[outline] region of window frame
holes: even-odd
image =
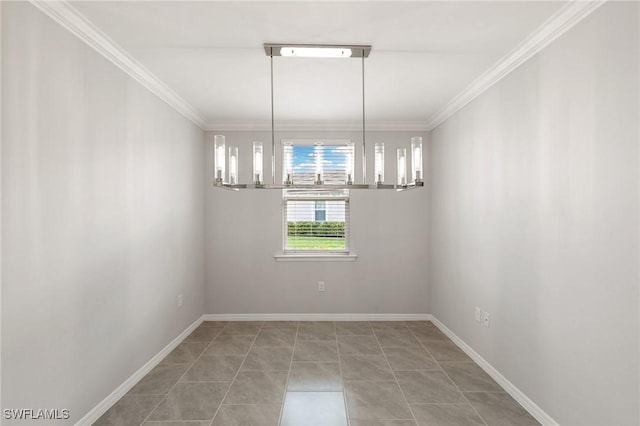
[[[332,189],[330,183],[326,187],[326,191],[344,191],[344,196],[329,195],[325,195],[296,197],[291,190],[282,189],[282,228],[281,253],[275,256],[277,260],[343,260],[352,261],[358,257],[351,250],[351,236],[350,227],[351,223],[350,202],[350,191],[341,189]],[[288,201],[295,201],[325,202],[330,201],[344,201],[345,245],[344,249],[295,249],[287,248],[288,235],[287,214]],[[295,146],[299,145],[308,146],[312,146],[320,142],[324,146],[343,146],[347,144],[353,144],[352,139],[283,139],[281,142],[281,150],[284,155],[284,146]],[[284,174],[284,163],[282,169]]]
[[[337,196],[329,196],[305,197],[287,196],[287,189],[283,190],[282,212],[283,216],[282,223],[282,254],[315,254],[344,255],[350,253],[350,195],[348,190],[340,190],[345,191],[346,195],[341,197]],[[344,249],[295,249],[287,248],[288,234],[287,207],[289,201],[307,201],[311,202],[324,201],[344,201],[345,245]]]
[[[326,201],[324,200],[316,200],[315,202],[314,209],[314,213],[315,221],[322,221],[326,222],[327,220],[326,219],[327,215],[326,214],[327,210],[326,205]],[[318,216],[319,212],[322,212],[322,219],[318,219]],[[319,208],[319,206],[321,207],[323,208]]]

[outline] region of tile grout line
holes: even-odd
[[[441,363],[450,364],[478,364],[471,359],[467,360],[437,360],[429,348],[428,343],[443,343],[451,341],[445,336],[445,340],[421,340],[421,338],[430,338],[418,334],[422,327],[432,328],[432,324],[419,327],[410,327],[407,321],[402,321],[402,329],[377,329],[371,325],[376,323],[369,322],[369,328],[375,339],[398,387],[408,407],[413,420],[418,424],[417,418],[397,378],[397,371],[441,371],[454,386],[457,391],[461,394],[463,401],[456,403],[416,403],[412,405],[426,405],[469,406],[482,422],[486,426],[487,422],[470,402],[465,393],[481,393],[504,394],[505,390],[499,386],[500,391],[486,391],[480,390],[463,392],[443,367]],[[263,330],[265,330],[266,321],[260,321],[260,324],[236,372],[231,380],[206,380],[184,381],[185,377],[203,357],[212,356],[231,356],[223,354],[206,354],[209,349],[231,324],[236,324],[236,322],[227,322],[221,326],[204,326],[204,328],[217,328],[217,332],[208,343],[204,341],[187,341],[188,337],[181,343],[193,344],[204,343],[205,345],[198,355],[191,362],[180,362],[164,363],[160,361],[158,365],[167,365],[171,366],[186,365],[185,371],[165,394],[134,394],[138,395],[153,395],[162,397],[142,421],[141,426],[150,421],[150,417],[180,383],[227,383],[228,387],[221,399],[208,425],[212,426],[217,415],[221,410],[223,403],[253,348]],[[384,348],[410,348],[406,345],[382,346],[377,332],[396,334],[407,328],[420,345],[415,348],[421,348],[432,358],[436,365],[437,369],[429,369],[393,370]],[[336,322],[332,321],[326,321],[333,325],[334,337],[342,389],[347,425],[351,425],[341,356],[357,355],[362,356],[379,356],[374,354],[341,354],[339,347],[339,337]],[[304,322],[297,321],[291,354],[280,410],[278,426],[282,423],[284,416],[284,408],[293,364],[296,345],[306,340],[298,340],[301,326]],[[205,424],[208,420],[176,420],[167,419],[156,421],[163,423],[180,422]],[[250,334],[229,334],[228,337],[250,337]],[[269,345],[257,347],[261,348],[284,348],[280,345]],[[241,403],[236,405],[256,406],[255,403]],[[315,363],[328,361],[299,361],[303,363]],[[259,370],[246,370],[247,371],[285,371],[283,370]],[[316,323],[308,325],[321,327],[325,325]],[[309,340],[308,342],[321,342],[321,340]],[[367,336],[357,333],[352,336]],[[207,322],[203,322],[198,328],[202,327]],[[148,374],[138,381],[139,382],[145,378]],[[312,389],[307,392],[316,392]],[[347,338],[350,335],[342,335]]]
[[[231,322],[227,322],[215,335],[211,341],[207,344],[196,358],[189,363],[168,363],[164,365],[181,365],[188,364],[188,367],[172,387],[164,394],[156,394],[163,396],[141,423],[141,425],[148,421],[152,413],[166,400],[169,395],[179,383],[196,383],[209,382],[228,383],[229,386],[221,400],[209,424],[212,426],[216,416],[222,407],[223,403],[247,359],[249,354],[255,345],[257,338],[264,329],[265,322],[262,322],[248,349],[243,358],[238,370],[231,381],[181,381],[186,375],[203,356],[207,356],[206,352],[221,335]],[[430,403],[417,403],[417,405],[468,405],[476,414],[485,425],[487,425],[486,421],[471,404],[459,387],[451,378],[441,365],[441,361],[437,361],[424,342],[419,339],[414,330],[405,324],[405,328],[411,331],[411,335],[417,340],[421,348],[427,352],[435,362],[437,366],[453,384],[466,402],[444,404]],[[348,408],[346,390],[343,374],[337,329],[335,322],[331,322],[334,330],[338,362],[343,394],[343,401],[347,423],[349,426],[351,423],[348,413]],[[397,378],[396,372],[392,367],[376,333],[376,329],[370,326],[373,335],[389,368],[414,420],[417,425],[417,419],[405,394]],[[298,343],[298,337],[301,322],[298,322],[288,370],[285,385],[278,425],[282,422],[284,411],[284,406],[293,363],[296,344]],[[206,420],[160,420],[160,422],[171,422],[175,421],[192,422],[206,422]],[[399,330],[387,330],[381,329],[380,332],[396,332]],[[461,363],[474,363],[472,359],[471,361],[458,361]],[[268,348],[283,347],[281,346],[264,346]],[[500,391],[495,391],[490,393],[504,393],[504,390]],[[256,405],[247,403],[238,405]],[[200,343],[198,342],[183,342],[186,343]],[[407,346],[393,346],[398,348]],[[372,357],[377,355],[370,354]],[[484,391],[476,391],[481,393]]]
[[[285,382],[285,386],[280,406],[280,412],[278,422],[278,426],[281,424],[284,411],[284,407],[286,399],[289,380],[292,367],[297,339],[300,326],[300,321],[298,321],[298,325],[296,326],[296,330],[295,334],[294,341],[291,353],[291,357],[287,374],[287,378]]]
[[[424,342],[419,339],[412,329],[410,329],[412,333],[422,346],[433,359],[436,363],[440,369],[456,388],[466,402],[472,409],[484,424],[486,426],[488,426],[488,424],[485,420],[479,413],[473,405],[472,405],[458,386],[440,364],[440,361],[438,361],[424,344]]]
[[[375,338],[379,346],[383,356],[395,380],[395,382],[398,387],[403,398],[416,425],[418,425],[417,419],[405,394],[390,363],[385,352],[382,346],[374,329],[373,332]],[[396,330],[392,330],[393,332],[398,331]],[[406,328],[409,329],[406,325],[405,325]]]
[[[466,402],[478,416],[483,422],[484,424],[488,426],[488,424],[485,420],[467,398],[465,394],[460,389],[458,385],[454,382],[446,371],[441,367],[440,367],[444,373],[454,385],[458,391],[462,396]],[[438,361],[436,360],[439,366],[440,365]]]
[[[167,398],[170,393],[177,385],[180,381],[187,373],[191,368],[200,358],[217,338],[228,324],[228,321],[220,330],[211,341],[202,351],[191,363],[190,365],[180,377],[158,403],[149,413],[141,423],[140,426],[144,425],[151,415],[162,403]],[[201,327],[204,323],[204,320],[196,329]],[[183,342],[181,343],[199,343],[197,342]],[[194,330],[191,334],[193,334]]]
[[[335,321],[334,323],[335,338],[336,344],[336,349],[340,378],[343,396],[343,402],[345,409],[345,415],[347,426],[351,425],[347,400],[347,394],[343,372],[341,360],[341,356],[339,347],[339,343],[337,331],[337,327],[335,327]]]
[[[250,352],[254,345],[257,338],[261,331],[264,326],[264,320],[260,326],[257,332],[252,341],[250,346],[247,350],[240,365],[233,378],[229,383],[228,388],[223,396],[220,401],[220,402],[209,423],[210,426],[212,426],[215,419],[223,404],[223,403],[231,389],[245,362]],[[231,323],[230,321],[227,325]]]

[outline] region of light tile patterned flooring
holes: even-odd
[[[426,321],[397,322],[205,322],[97,421],[94,425],[151,426],[302,426],[307,425],[328,426],[505,425],[522,426],[539,424],[473,361],[433,325]]]

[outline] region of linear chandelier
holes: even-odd
[[[265,182],[264,169],[263,142],[253,141],[253,183],[240,183],[238,179],[238,171],[239,155],[237,146],[229,146],[227,151],[224,135],[214,135],[214,187],[233,190],[248,189],[305,189],[322,190],[345,189],[394,189],[399,191],[423,187],[423,150],[421,137],[411,137],[411,148],[410,175],[407,175],[407,148],[398,148],[396,152],[396,183],[385,182],[385,156],[384,143],[376,143],[374,149],[374,178],[372,183],[367,183],[366,164],[365,119],[365,84],[364,75],[365,61],[371,50],[370,45],[319,45],[297,44],[264,44],[265,54],[270,57],[271,101],[271,183]],[[273,81],[273,56],[319,58],[361,58],[362,68],[362,176],[361,183],[355,183],[353,161],[347,161],[344,182],[324,183],[322,166],[316,168],[314,183],[296,182],[293,171],[283,168],[282,183],[276,183],[275,166],[274,86]]]

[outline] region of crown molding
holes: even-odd
[[[29,0],[33,5],[61,25],[99,53],[173,108],[178,112],[204,130],[207,124],[200,113],[140,63],[132,57],[118,44],[99,29],[74,7],[64,0]]]
[[[608,0],[572,0],[556,12],[505,56],[476,79],[441,109],[429,118],[427,126],[429,131],[435,128],[510,73],[561,35],[567,31],[607,1]]]
[[[284,121],[280,120],[275,122],[275,131],[362,131],[362,121],[355,120],[351,121]],[[207,123],[204,129],[208,131],[271,131],[271,121],[266,120],[262,121],[214,121]],[[366,122],[365,131],[425,131],[429,130],[426,122],[422,121],[373,121]]]
[[[271,130],[271,121],[217,121],[207,122],[199,112],[98,28],[65,0],[28,0],[36,7],[64,27],[180,113],[204,130],[212,131],[231,130],[247,131],[256,130]],[[489,88],[499,81],[599,7],[608,0],[572,0],[554,14],[509,53],[476,79],[441,109],[426,121],[372,121],[366,123],[366,129],[373,131],[431,131]],[[307,122],[277,121],[276,130],[288,131],[305,130],[357,131],[362,129],[362,121],[346,121],[334,122],[311,121]]]

